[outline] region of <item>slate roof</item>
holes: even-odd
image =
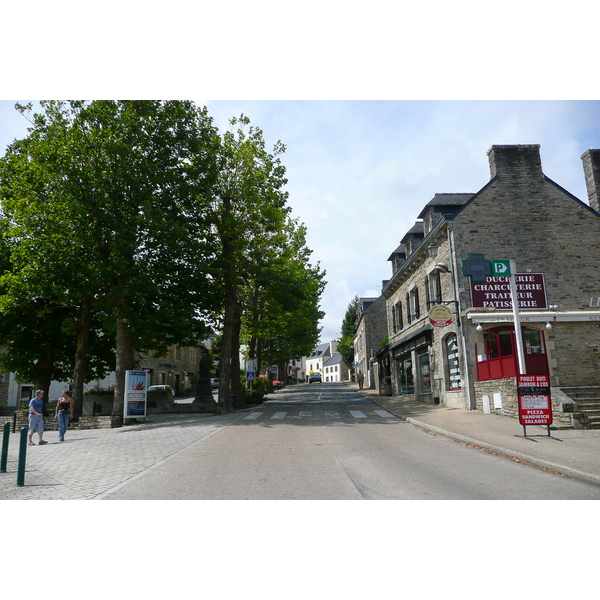
[[[431,201],[429,201],[418,216],[419,218],[423,218],[429,207],[436,206],[448,206],[459,207],[465,205],[474,195],[474,193],[436,193]]]

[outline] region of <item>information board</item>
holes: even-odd
[[[147,371],[140,371],[126,370],[126,376],[124,406],[124,418],[141,416],[146,417],[147,381]]]
[[[518,375],[518,394],[519,416],[520,424],[524,426],[531,425],[549,425],[553,422],[549,375]]]

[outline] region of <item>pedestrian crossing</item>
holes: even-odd
[[[277,410],[276,411],[262,410],[253,411],[243,417],[243,420],[252,421],[281,421],[289,419],[323,419],[328,420],[347,419],[358,420],[381,419],[394,419],[394,415],[385,410],[345,410],[341,409],[333,410]]]

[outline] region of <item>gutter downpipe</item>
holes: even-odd
[[[447,230],[450,254],[452,262],[452,283],[454,299],[457,310],[457,321],[460,328],[462,341],[464,362],[464,379],[467,392],[467,410],[470,411],[474,410],[472,399],[472,392],[469,371],[467,347],[466,346],[466,333],[464,329],[463,321],[460,318],[460,301],[457,292],[457,262],[452,240],[453,238],[453,231],[449,226]]]

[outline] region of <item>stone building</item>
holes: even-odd
[[[195,377],[198,371],[199,362],[202,356],[202,346],[194,347],[187,347],[172,345],[163,356],[159,357],[153,353],[147,354],[135,353],[135,359],[140,369],[148,372],[147,385],[169,385],[173,388],[175,395],[195,395]],[[0,373],[0,406],[7,410],[13,410],[19,406],[22,401],[27,401],[32,397],[34,384],[30,382],[22,382],[18,380],[14,373]],[[101,379],[93,380],[84,384],[84,391],[100,388],[107,389],[115,386],[115,376],[114,372]],[[70,389],[72,383],[66,382],[52,381],[48,395],[50,399],[60,397],[62,389]]]
[[[355,373],[361,372],[364,376],[364,386],[370,388],[376,388],[376,381],[371,360],[379,350],[387,335],[386,308],[385,298],[381,296],[377,298],[359,298],[356,320],[356,330],[354,338],[354,355]]]
[[[419,215],[419,221],[409,230],[391,257],[393,277],[384,284],[389,344],[376,355],[379,378],[390,377],[393,394],[412,396],[424,402],[517,416],[518,338],[515,331],[508,278],[492,273],[490,261],[513,261],[518,296],[523,368],[527,374],[549,375],[555,423],[585,428],[595,423],[594,409],[582,399],[594,400],[600,390],[600,150],[589,150],[582,157],[590,205],[585,204],[542,173],[539,145],[494,146],[488,152],[491,180],[476,193],[436,194]],[[444,322],[429,318],[432,307],[447,318]]]

